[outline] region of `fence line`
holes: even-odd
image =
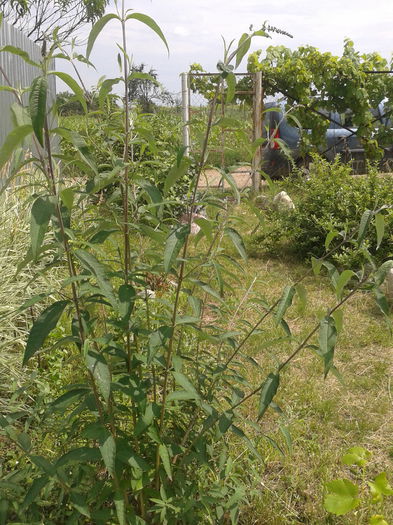
[[[8,52],[0,52],[0,85],[8,85],[7,79],[13,87],[20,88],[28,87],[34,78],[38,76],[40,72],[38,68],[25,62],[21,57]],[[22,49],[27,52],[32,60],[38,62],[42,59],[40,47],[33,42],[17,29],[3,21],[0,27],[0,48],[7,45],[11,45]],[[13,128],[10,109],[12,104],[16,103],[16,98],[12,93],[5,91],[0,91],[0,148],[8,134]],[[55,78],[52,74],[48,79],[48,105],[55,99],[56,91]],[[23,98],[24,103],[28,102],[28,97],[26,93]],[[4,71],[7,77],[6,79],[1,71]]]

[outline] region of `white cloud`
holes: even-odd
[[[285,45],[292,48],[308,44],[336,54],[342,51],[344,38],[348,37],[354,40],[356,49],[362,52],[376,51],[389,58],[393,49],[391,37],[391,29],[393,25],[393,12],[391,0],[345,0],[330,0],[326,2],[311,0],[281,0],[277,2],[254,0],[162,0],[126,0],[126,7],[153,17],[166,35],[170,48],[169,60],[164,46],[160,40],[150,29],[135,20],[130,24],[127,32],[129,49],[136,63],[143,62],[157,70],[161,82],[174,92],[179,90],[179,74],[187,69],[192,62],[199,62],[207,69],[214,71],[216,63],[222,57],[222,35],[228,40],[239,37],[252,23],[256,29],[266,20],[272,25],[283,29],[294,35],[293,39],[272,33],[272,39],[257,39],[251,49],[265,48],[269,45]],[[118,50],[114,42],[121,42],[120,27],[111,21],[98,38],[91,58],[99,71],[90,70],[86,72],[89,86],[102,75],[109,77],[118,75],[116,56]]]

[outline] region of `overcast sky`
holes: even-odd
[[[308,44],[336,54],[341,54],[344,39],[348,37],[354,40],[356,49],[362,52],[376,51],[390,60],[393,49],[393,0],[295,0],[139,0],[127,0],[127,7],[149,15],[159,24],[167,39],[170,50],[169,58],[164,46],[158,37],[139,21],[131,20],[128,26],[128,45],[135,64],[143,62],[157,71],[161,82],[172,92],[180,91],[179,73],[188,70],[190,63],[200,62],[206,70],[214,72],[217,61],[222,57],[222,36],[227,40],[238,37],[248,30],[251,23],[256,30],[265,21],[292,34],[293,39],[272,33],[272,39],[257,38],[252,49],[265,49],[269,45],[285,45],[292,48]],[[98,71],[82,69],[88,88],[101,76],[112,77],[118,76],[116,43],[121,41],[119,24],[112,20],[104,29],[97,41],[91,57]],[[247,71],[245,60],[238,71]],[[58,61],[59,69],[70,70]]]

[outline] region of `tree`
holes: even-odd
[[[156,71],[151,68],[147,72],[145,63],[142,63],[138,66],[132,66],[131,73],[128,84],[129,100],[140,105],[143,112],[153,112],[155,106],[157,101],[167,105],[174,105],[174,100],[172,96],[158,81],[158,76]]]
[[[327,52],[323,53],[313,46],[302,46],[294,50],[281,46],[269,46],[263,56],[260,50],[248,56],[248,71],[263,71],[265,96],[285,96],[287,107],[305,129],[310,129],[311,133],[302,134],[302,146],[305,151],[324,145],[326,133],[331,121],[326,116],[331,110],[341,114],[341,125],[349,124],[357,129],[358,136],[362,141],[369,158],[379,158],[383,153],[378,147],[392,145],[391,123],[383,115],[375,116],[376,110],[383,104],[385,113],[390,119],[393,112],[393,75],[378,73],[390,69],[390,64],[377,53],[361,54],[355,50],[353,42],[347,38],[344,43],[343,56],[335,56]]]
[[[103,15],[109,0],[0,0],[0,12],[2,12],[6,21],[21,30],[31,39],[37,43],[46,40],[50,40],[53,30],[59,26],[58,37],[61,40],[67,39],[76,29],[88,23],[92,23]]]

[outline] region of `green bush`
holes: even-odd
[[[329,232],[336,232],[331,247],[340,243],[345,237],[349,240],[331,257],[342,266],[363,264],[367,258],[367,249],[374,253],[378,262],[392,256],[393,212],[388,206],[391,202],[393,183],[392,177],[379,175],[375,168],[371,167],[367,176],[353,176],[349,166],[340,163],[338,159],[332,164],[320,158],[315,157],[307,179],[300,170],[282,184],[294,201],[296,209],[286,212],[280,211],[271,206],[266,212],[268,219],[262,233],[259,229],[249,242],[253,255],[269,252],[274,254],[288,253],[302,259],[312,256],[319,257],[326,252],[325,240]],[[377,210],[383,208],[381,212],[384,217],[385,226],[382,244],[377,251],[377,236],[375,223],[369,228],[364,243],[359,246],[351,236],[357,227],[365,210]]]

